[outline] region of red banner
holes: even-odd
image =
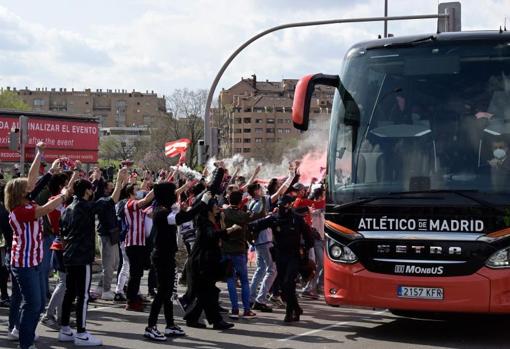
[[[41,141],[46,143],[46,149],[45,153],[46,161],[50,161],[60,157],[68,157],[74,160],[79,160],[85,163],[96,163],[98,158],[99,132],[98,124],[94,122],[76,121],[55,118],[33,117],[29,117],[28,126],[28,143],[26,147],[26,160],[32,160],[34,153],[33,149],[37,143]],[[0,115],[0,161],[14,162],[19,161],[19,153],[8,150],[9,140],[9,131],[14,128],[19,128],[17,117],[13,117]]]

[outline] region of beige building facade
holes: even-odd
[[[165,97],[160,97],[152,91],[141,92],[135,91],[130,92],[126,90],[96,90],[86,89],[82,91],[62,89],[37,88],[33,90],[26,88],[18,90],[13,89],[23,100],[27,104],[36,112],[63,112],[71,114],[89,115],[97,118],[101,128],[129,128],[134,127],[138,128],[145,127],[151,124],[153,118],[167,116]]]
[[[291,119],[293,96],[298,79],[285,79],[276,82],[270,81],[258,81],[254,74],[252,77],[247,79],[243,78],[233,86],[220,92],[217,114],[217,124],[219,131],[219,142],[222,156],[231,156],[238,153],[246,157],[263,158],[266,152],[293,139],[299,139],[300,131],[294,128]],[[312,127],[322,121],[328,122],[334,94],[334,88],[319,86],[314,93],[310,114],[311,118],[310,123]]]

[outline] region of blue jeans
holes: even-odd
[[[307,284],[303,290],[313,293],[317,293],[317,287],[323,285],[323,270],[324,248],[324,242],[321,240],[315,240],[313,248],[315,257],[316,268],[315,275]]]
[[[9,322],[8,327],[10,333],[14,327],[19,328],[19,322],[20,308],[22,300],[22,297],[19,285],[15,277],[11,272],[12,285],[12,289],[10,301],[9,314]]]
[[[257,268],[252,278],[250,288],[250,301],[265,304],[267,303],[267,296],[272,285],[277,275],[275,262],[274,262],[269,249],[272,247],[272,243],[266,243],[266,244],[255,246],[257,257],[256,264]],[[260,284],[260,288],[257,294],[257,291]]]
[[[44,310],[46,294],[44,288],[44,276],[40,265],[33,267],[12,267],[12,271],[20,288],[23,301],[23,305],[21,307],[19,333],[20,335],[20,348],[25,349],[32,345],[34,341],[35,332],[39,319],[40,315]]]
[[[46,305],[46,296],[49,292],[49,274],[51,267],[51,259],[52,255],[51,246],[55,238],[55,235],[50,235],[43,238],[43,259],[40,265],[42,269],[41,270],[44,276],[43,283],[43,288],[45,296],[44,301]]]
[[[236,280],[238,276],[241,283],[241,292],[242,300],[244,311],[250,311],[250,291],[248,279],[247,260],[246,254],[235,255],[231,254],[225,254],[225,259],[232,261],[234,271],[234,275],[227,279],[227,283],[229,295],[233,310],[239,310],[238,297],[236,287]]]

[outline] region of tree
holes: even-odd
[[[0,92],[0,108],[13,109],[24,111],[30,111],[31,109],[29,105],[25,103],[19,95],[12,91],[8,90],[1,89]]]
[[[205,112],[205,108],[207,97],[207,90],[201,89],[193,91],[186,89],[177,89],[167,98],[167,108],[171,113],[169,134],[170,138],[166,141],[184,138],[188,138],[191,142],[188,152],[187,165],[194,169],[198,164],[197,148],[198,140],[203,139],[204,135],[204,123],[203,116]]]
[[[99,155],[102,160],[120,160],[127,159],[131,158],[134,154],[137,148],[137,144],[123,141],[115,137],[108,137],[102,139],[99,147]]]

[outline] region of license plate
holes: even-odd
[[[399,286],[397,290],[397,296],[401,298],[427,299],[442,300],[444,296],[443,288],[433,288],[419,287]]]

